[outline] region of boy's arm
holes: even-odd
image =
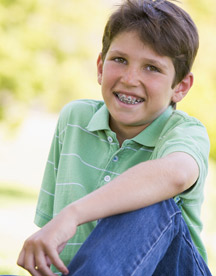
[[[54,275],[49,268],[49,262],[53,263],[59,270],[65,273],[67,270],[58,256],[59,251],[63,248],[68,239],[72,237],[75,233],[78,225],[101,218],[142,208],[173,197],[191,187],[197,180],[199,173],[199,169],[197,164],[193,157],[188,154],[181,152],[175,152],[163,158],[149,161],[141,163],[131,168],[104,186],[66,207],[50,222],[38,232],[32,236],[26,241],[19,258],[18,264],[28,269],[34,275]],[[33,269],[36,264],[39,268],[39,270]],[[40,270],[42,274],[38,274]]]
[[[109,183],[99,189],[79,200],[71,204],[69,207],[76,214],[78,225],[86,222],[113,215],[139,209],[173,197],[190,188],[197,180],[199,173],[199,169],[197,164],[193,157],[183,152],[175,152],[163,158],[149,161],[141,163],[129,169]]]

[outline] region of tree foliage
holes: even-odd
[[[49,110],[56,111],[65,103],[75,98],[95,96],[96,71],[95,63],[101,44],[101,35],[103,23],[106,18],[104,4],[101,0],[94,1],[94,5],[89,0],[43,0],[39,1],[33,0],[1,0],[0,3],[0,76],[0,119],[5,120],[16,120],[20,113],[26,106],[36,102],[49,108]]]
[[[46,108],[50,111],[59,111],[64,104],[76,98],[100,98],[100,93],[96,77],[96,61],[97,55],[101,48],[101,39],[103,28],[112,4],[119,2],[114,0],[94,0],[94,4],[88,0],[0,0],[0,111],[0,120],[9,124],[14,124],[22,117],[25,110],[34,106]],[[215,125],[216,113],[216,72],[215,68],[216,24],[216,4],[214,0],[184,0],[182,5],[192,16],[197,24],[200,34],[200,50],[194,66],[195,84],[188,96],[178,107],[201,120],[206,125],[211,141],[211,156],[216,158],[216,129]]]
[[[216,2],[213,0],[198,0],[194,1],[188,0],[184,0],[184,6],[191,15],[195,22],[198,28],[200,39],[200,48],[193,68],[194,80],[194,85],[185,99],[179,104],[179,108],[184,110],[202,121],[206,127],[210,138],[211,148],[210,156],[216,160],[216,129],[215,125],[216,119],[216,72],[215,68],[216,60],[215,50],[216,46],[216,16],[215,18],[216,10]]]

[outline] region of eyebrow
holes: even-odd
[[[168,69],[168,67],[165,63],[158,61],[154,59],[148,58],[147,58],[142,59],[146,61],[145,62],[160,68],[166,70]],[[128,56],[127,54],[119,50],[110,50],[110,53],[122,56],[127,58]]]
[[[151,64],[156,66],[157,67],[167,70],[168,68],[168,66],[166,64],[153,59],[145,58],[145,61]]]

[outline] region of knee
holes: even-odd
[[[124,232],[127,228],[130,232],[131,226],[134,230],[135,227],[140,229],[141,231],[143,227],[150,227],[150,225],[157,228],[160,223],[161,225],[171,223],[174,219],[175,221],[174,225],[178,228],[182,219],[180,210],[172,198],[168,200],[164,201],[130,212],[113,216],[106,218],[102,219],[99,224],[103,225],[103,227],[107,229],[109,228],[113,231],[119,232],[120,227]]]

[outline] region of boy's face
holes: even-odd
[[[171,59],[165,56],[160,56],[148,46],[142,42],[136,32],[132,31],[130,32],[123,32],[116,36],[111,44],[104,61],[104,63],[99,55],[98,60],[98,81],[102,88],[102,94],[110,114],[110,126],[113,131],[120,135],[126,135],[125,139],[134,137],[144,129],[165,110],[170,104],[171,100],[177,103],[176,97],[179,90],[179,84],[172,89],[175,72],[174,66]]]

